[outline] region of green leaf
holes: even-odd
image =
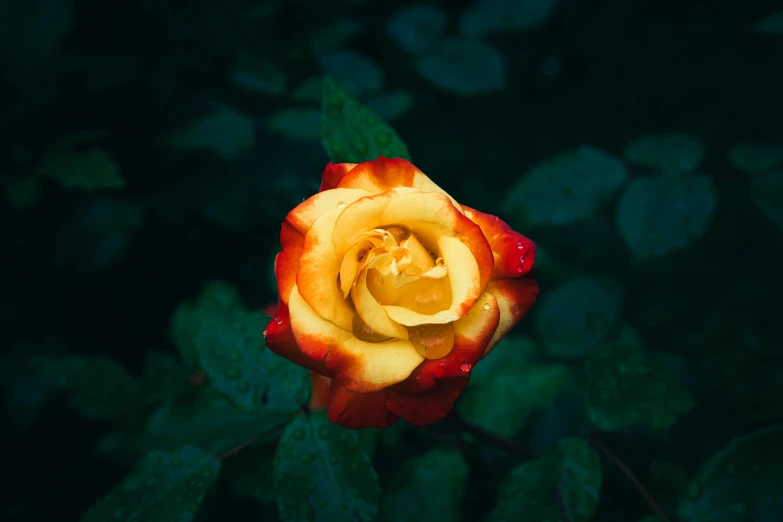
[[[783,34],[783,10],[770,15],[762,20],[755,28],[755,32],[766,34],[776,34],[778,35]]]
[[[460,453],[450,449],[435,449],[425,454],[409,460],[404,463],[393,479],[390,488],[383,501],[383,512],[387,521],[394,522],[437,520],[441,522],[460,522],[463,510],[461,503],[467,482],[468,466]]]
[[[218,453],[229,449],[264,433],[269,433],[269,438],[275,435],[278,429],[282,429],[293,417],[289,414],[278,414],[264,409],[249,413],[242,411],[211,386],[206,386],[192,401],[178,400],[167,401],[149,416],[143,431],[134,444],[140,453],[154,449],[172,449],[185,444],[196,446],[212,453]]]
[[[199,362],[216,389],[227,396],[233,403],[246,412],[251,412],[262,406],[266,411],[282,414],[296,412],[308,398],[309,384],[307,371],[268,350],[265,345],[262,335],[268,319],[257,311],[246,311],[236,290],[222,282],[211,282],[206,285],[196,304],[185,303],[183,308],[175,313],[175,337],[183,352],[192,357],[191,349],[196,351]]]
[[[359,163],[365,161],[373,161],[382,155],[391,158],[399,158],[410,159],[407,147],[392,128],[376,114],[345,93],[329,77],[322,80],[322,98],[321,131],[322,143],[332,163]]]
[[[461,95],[467,96],[491,93],[505,90],[507,82],[507,64],[504,56],[494,47],[487,43],[472,39],[449,38],[442,42],[431,52],[422,55],[415,61],[415,68],[419,75],[439,89]]]
[[[540,163],[532,168],[518,179],[501,205],[501,210],[512,215],[520,215],[529,225],[550,225],[559,226],[571,224],[591,216],[614,195],[626,179],[627,174],[625,166],[619,159],[593,147],[586,145],[582,146]]]
[[[166,147],[187,151],[198,150],[207,150],[213,152],[222,159],[228,161],[236,159],[255,144],[255,122],[232,108],[223,108],[200,118],[162,137],[161,144]]]
[[[706,148],[703,142],[689,135],[680,133],[672,133],[670,134],[650,135],[636,140],[628,145],[624,153],[625,158],[630,162],[669,172],[675,171],[688,172],[696,170],[701,163],[706,153]]]
[[[750,192],[752,201],[767,218],[778,226],[783,228],[783,170],[772,170],[766,172],[754,174],[751,180]]]
[[[104,357],[58,356],[37,356],[30,361],[33,368],[51,380],[55,387],[68,393],[70,406],[86,418],[112,421],[118,425],[132,427],[140,422],[145,410],[145,393],[141,380],[131,374],[116,361]]]
[[[618,324],[621,316],[622,295],[620,289],[614,285],[601,279],[581,278],[574,278],[563,283],[546,293],[536,313],[536,327],[542,347],[547,354],[554,356],[576,358],[584,356],[590,350],[606,339],[611,330]]]
[[[548,406],[566,386],[569,380],[569,372],[567,367],[560,365],[539,364],[530,360],[531,354],[535,352],[532,341],[524,338],[511,338],[507,337],[485,358],[473,369],[469,386],[458,403],[458,411],[465,420],[481,426],[503,437],[510,437],[522,429],[530,415],[536,410]]]
[[[280,110],[272,115],[267,123],[267,127],[270,131],[288,138],[299,141],[317,143],[320,141],[321,129],[321,115],[319,110],[315,108],[297,107]]]
[[[221,463],[211,455],[193,447],[185,446],[173,452],[153,452],[143,459],[120,484],[88,510],[82,518],[81,522],[103,522],[113,520],[131,522],[156,521],[191,522],[200,506],[205,493],[217,479]]]
[[[717,199],[712,181],[708,177],[700,176],[679,176],[671,174],[664,174],[655,176],[634,179],[621,198],[617,206],[616,219],[619,232],[635,259],[644,259],[662,256],[670,252],[687,247],[693,240],[700,237],[706,233],[717,203]]]
[[[474,6],[464,11],[458,22],[459,29],[463,34],[473,37],[507,32],[528,30],[544,24],[551,14],[558,0],[518,0],[511,2],[504,0],[478,0]]]
[[[783,146],[777,145],[759,145],[748,143],[744,143],[731,148],[728,154],[728,160],[738,170],[748,173],[753,173],[766,171],[783,165]]]
[[[322,76],[314,76],[306,79],[292,92],[291,97],[294,101],[303,102],[320,102],[322,97]]]
[[[241,53],[237,66],[230,76],[232,83],[238,87],[261,94],[276,95],[280,95],[285,92],[287,84],[287,77],[286,73],[273,63],[266,59],[260,58],[254,53],[246,55]]]
[[[380,489],[377,476],[366,452],[361,449],[359,437],[356,431],[345,429],[330,422],[323,411],[299,416],[287,427],[279,443],[274,462],[275,487],[278,497],[278,508],[282,519],[287,522],[321,522],[337,520],[344,521],[370,522],[376,518],[380,496]]]
[[[519,520],[520,513],[524,513],[526,519],[542,522],[562,522],[563,518],[558,508],[557,497],[558,491],[574,522],[590,522],[593,518],[599,501],[602,479],[602,471],[600,457],[584,439],[568,438],[562,440],[553,448],[544,454],[514,468],[500,486],[498,503],[488,518],[488,522],[515,522]]]
[[[780,494],[783,489],[783,444],[783,425],[776,425],[733,440],[704,463],[690,485],[687,496],[680,501],[678,512],[680,518],[689,522],[772,522],[783,520],[783,502]]]
[[[681,416],[691,410],[694,405],[690,392],[674,371],[656,354],[645,351],[641,344],[627,337],[598,347],[589,352],[586,367],[588,380],[587,405],[592,422],[600,429],[610,431],[620,430],[637,425],[643,425],[655,430],[666,430]]]
[[[79,188],[91,190],[102,189],[117,189],[125,187],[125,181],[119,171],[119,167],[107,151],[96,148],[90,150],[78,152],[66,152],[45,158],[36,169],[36,175],[42,178],[47,177],[56,181],[68,188]]]
[[[383,118],[389,121],[395,120],[401,117],[405,114],[410,111],[414,103],[413,97],[408,91],[402,90],[392,90],[369,95],[366,99],[367,106]]]

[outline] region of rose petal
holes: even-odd
[[[346,163],[337,164],[329,163],[326,167],[322,174],[322,183],[319,192],[332,189],[337,188],[340,181],[344,176],[348,172],[356,166],[356,164]]]
[[[332,380],[328,417],[331,421],[350,429],[375,428],[386,428],[398,421],[399,417],[385,409],[386,397],[386,390],[368,393],[358,393],[349,391],[336,380]]]
[[[398,339],[379,343],[371,343],[357,339],[351,331],[347,331],[320,316],[308,305],[295,286],[291,294],[289,302],[291,321],[291,328],[302,353],[313,359],[322,360],[329,371],[341,384],[351,391],[364,392],[376,391],[402,381],[422,362],[423,358],[410,342]]]
[[[534,278],[527,276],[520,279],[509,279],[494,281],[490,283],[487,289],[497,300],[500,311],[500,322],[485,351],[484,356],[488,355],[500,339],[504,336],[529,312],[535,302],[539,292],[538,284]]]
[[[406,326],[415,326],[425,324],[443,324],[452,322],[466,315],[483,292],[481,285],[481,276],[479,266],[468,246],[454,237],[442,236],[438,242],[442,254],[448,268],[452,299],[451,304],[448,309],[432,314],[423,314],[406,307],[389,305],[383,307],[392,320]]]
[[[385,407],[386,409],[410,423],[417,426],[425,426],[442,420],[452,409],[455,401],[463,391],[469,382],[468,378],[458,377],[438,381],[435,387],[419,395],[411,395],[390,389],[387,393]]]
[[[297,365],[316,372],[323,375],[330,375],[322,361],[312,359],[303,353],[300,349],[295,339],[291,328],[291,324],[288,306],[283,301],[279,302],[277,312],[264,331],[264,336],[267,347],[276,354],[285,358]]]
[[[491,248],[479,226],[460,213],[447,196],[437,192],[422,192],[409,188],[396,188],[380,194],[363,197],[346,207],[335,224],[334,239],[337,255],[341,258],[359,234],[370,229],[403,224],[411,230],[425,247],[435,250],[439,239],[445,236],[457,238],[469,248],[478,264],[481,276],[480,290],[482,293],[494,270],[494,260]]]
[[[280,300],[287,304],[290,293],[296,282],[296,277],[299,266],[299,261],[304,243],[304,236],[292,228],[289,224],[284,221],[281,227],[280,239],[283,250],[276,256],[274,264],[274,269],[278,287],[278,295]]]
[[[310,370],[311,386],[311,397],[309,403],[309,409],[312,411],[327,409],[330,397],[330,387],[331,379]]]
[[[406,328],[398,323],[390,319],[383,307],[375,298],[371,293],[367,285],[367,280],[368,270],[364,270],[360,275],[356,285],[353,288],[352,295],[357,313],[367,325],[370,328],[379,334],[389,337],[408,340],[408,333]]]
[[[531,240],[513,230],[509,225],[499,218],[493,215],[484,213],[463,205],[462,208],[466,216],[479,226],[490,244],[494,256],[495,266],[493,280],[519,277],[529,272],[533,268],[536,251],[536,246]]]
[[[292,228],[304,236],[317,218],[324,214],[335,210],[339,210],[362,197],[369,195],[367,192],[356,189],[332,189],[314,195],[295,207],[286,217],[285,220]]]
[[[461,209],[455,200],[421,171],[407,160],[396,158],[389,159],[380,155],[375,161],[361,163],[344,175],[337,186],[344,188],[353,188],[362,189],[375,194],[401,187],[415,188],[423,192],[440,192],[449,198],[461,214]]]
[[[455,342],[451,352],[445,357],[435,360],[428,360],[419,365],[409,378],[394,388],[411,393],[419,393],[435,386],[437,379],[468,376],[473,368],[484,355],[486,347],[500,323],[500,311],[497,300],[490,293],[485,292],[476,303],[467,315],[454,323]]]

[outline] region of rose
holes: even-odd
[[[460,205],[407,160],[382,158],[359,164],[329,164],[323,173],[320,192],[297,206],[286,217],[281,228],[282,252],[274,259],[279,298],[278,308],[263,335],[270,350],[312,371],[313,407],[328,407],[329,420],[350,428],[388,427],[401,418],[415,425],[425,425],[443,419],[467,384],[472,369],[531,308],[538,294],[537,284],[529,274],[535,258],[535,244],[496,217]]]

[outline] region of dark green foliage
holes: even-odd
[[[546,453],[513,469],[500,486],[498,503],[489,517],[490,522],[518,521],[520,512],[539,522],[560,522],[564,519],[560,509],[565,509],[576,522],[587,522],[593,520],[597,507],[601,490],[602,478],[601,462],[599,456],[586,441],[572,438],[562,440],[553,448]]]
[[[174,452],[153,452],[140,461],[122,483],[114,488],[86,512],[81,522],[103,522],[109,520],[118,520],[132,522],[151,521],[191,522],[199,508],[205,493],[216,480],[220,469],[220,461],[200,450],[189,446],[184,446]]]
[[[328,521],[337,520],[367,522],[374,520],[377,514],[380,495],[378,479],[367,454],[361,446],[358,432],[345,429],[329,422],[324,413],[313,413],[309,415],[300,415],[287,427],[280,440],[274,461],[275,488],[280,516],[287,521]]]

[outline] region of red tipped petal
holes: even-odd
[[[399,392],[392,389],[388,390],[386,400],[385,409],[414,425],[421,426],[428,425],[442,420],[451,410],[456,400],[468,384],[469,378],[457,377],[438,381],[435,387],[419,395],[412,395]]]
[[[274,266],[275,274],[278,286],[278,296],[281,301],[287,304],[291,292],[296,282],[296,277],[299,266],[299,262],[304,244],[304,236],[299,233],[291,227],[288,223],[284,222],[281,228],[280,238],[283,251],[278,254],[275,260]]]
[[[264,332],[264,337],[268,348],[275,353],[289,360],[295,364],[324,375],[329,375],[328,370],[324,366],[322,361],[317,361],[310,358],[301,352],[292,332],[288,307],[283,301],[280,301],[277,312],[267,326]]]
[[[331,383],[331,389],[330,402],[328,410],[328,416],[331,421],[350,429],[373,428],[384,428],[392,425],[400,418],[385,409],[386,399],[386,390],[368,393],[358,393],[347,390],[340,383],[333,379]]]
[[[490,214],[486,214],[466,206],[461,205],[466,216],[479,226],[490,244],[494,256],[495,266],[493,280],[519,277],[527,273],[533,268],[536,251],[536,246],[532,241],[521,234],[513,230],[509,225],[499,218]]]
[[[356,164],[346,163],[334,164],[329,162],[322,174],[322,183],[320,187],[319,192],[336,188],[344,176],[352,169],[356,166]]]
[[[313,411],[326,409],[328,407],[330,398],[330,387],[331,379],[310,370],[311,384],[311,398],[309,404],[309,409]]]
[[[506,335],[530,310],[534,304],[539,293],[539,288],[535,279],[531,275],[518,279],[507,279],[491,282],[486,290],[496,298],[500,312],[500,322],[485,352],[485,357],[502,337]]]

